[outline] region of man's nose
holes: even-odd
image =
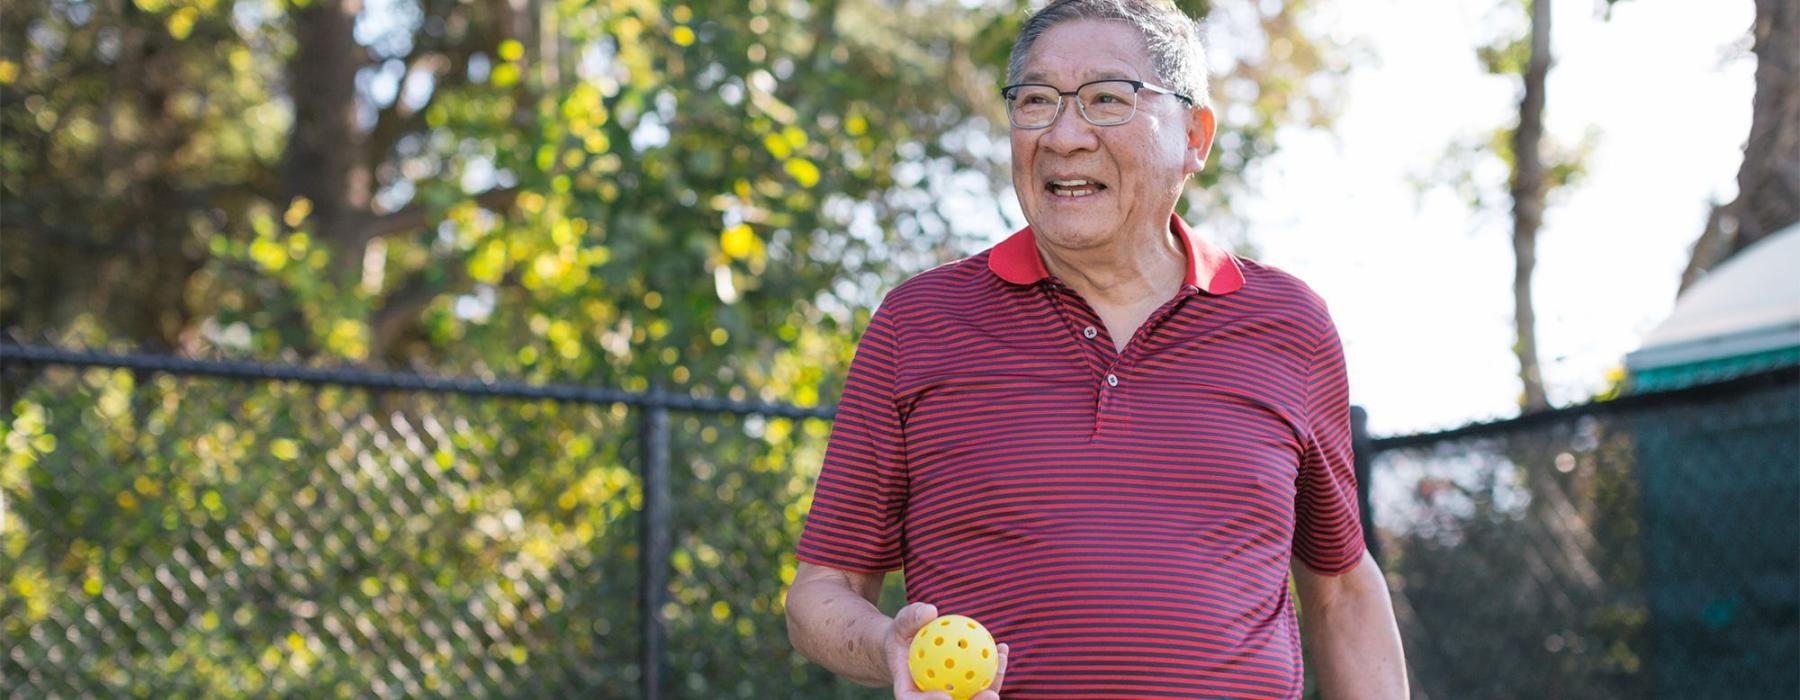
[[[1043,138],[1043,144],[1054,152],[1067,153],[1095,147],[1097,140],[1097,127],[1088,122],[1081,114],[1079,105],[1073,97],[1066,97],[1064,102],[1062,111],[1046,129]]]

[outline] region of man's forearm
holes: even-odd
[[[1326,700],[1400,700],[1408,696],[1404,654],[1386,584],[1372,558],[1344,575],[1328,596],[1321,596],[1315,601],[1302,601],[1302,615],[1307,647],[1311,651],[1322,697]]]
[[[876,687],[892,684],[893,680],[885,660],[882,641],[891,620],[874,605],[848,588],[824,579],[795,584],[789,591],[786,606],[787,625],[791,643],[807,658],[841,676],[865,686]]]

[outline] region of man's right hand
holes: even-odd
[[[911,644],[918,631],[938,616],[936,606],[925,603],[912,603],[901,609],[892,620],[883,639],[883,649],[889,671],[894,681],[894,693],[896,700],[953,700],[949,693],[941,691],[921,691],[913,681],[908,661]],[[970,700],[1001,700],[998,691],[1002,684],[1007,665],[1008,645],[1001,644],[997,646],[998,664],[994,680],[988,688],[973,696]]]

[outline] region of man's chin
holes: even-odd
[[[1042,227],[1034,227],[1034,234],[1042,240],[1059,248],[1078,250],[1099,247],[1108,243],[1115,233],[1115,227],[1096,223],[1060,219],[1053,222],[1046,222]]]

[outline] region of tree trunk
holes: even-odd
[[[1550,0],[1531,0],[1530,61],[1524,77],[1524,92],[1520,106],[1520,122],[1513,134],[1514,171],[1511,186],[1514,220],[1513,243],[1515,258],[1514,294],[1516,335],[1515,352],[1519,361],[1519,375],[1523,386],[1522,405],[1527,411],[1548,408],[1539,364],[1535,334],[1535,316],[1530,282],[1534,273],[1536,240],[1545,207],[1545,184],[1541,150],[1546,78],[1551,64],[1550,45]]]
[[[1757,58],[1752,122],[1737,180],[1740,191],[1734,201],[1714,208],[1682,274],[1680,289],[1684,290],[1723,260],[1800,219],[1800,16],[1800,6],[1792,0],[1756,0],[1756,19],[1752,29],[1753,51]]]
[[[356,122],[356,74],[363,64],[363,53],[352,35],[361,0],[317,0],[294,14],[294,30],[298,48],[289,67],[289,90],[294,106],[294,123],[285,155],[287,187],[291,195],[307,197],[312,203],[311,227],[313,235],[335,245],[344,284],[353,282],[360,267],[365,240],[361,230],[371,193],[370,174],[363,160],[363,140]]]

